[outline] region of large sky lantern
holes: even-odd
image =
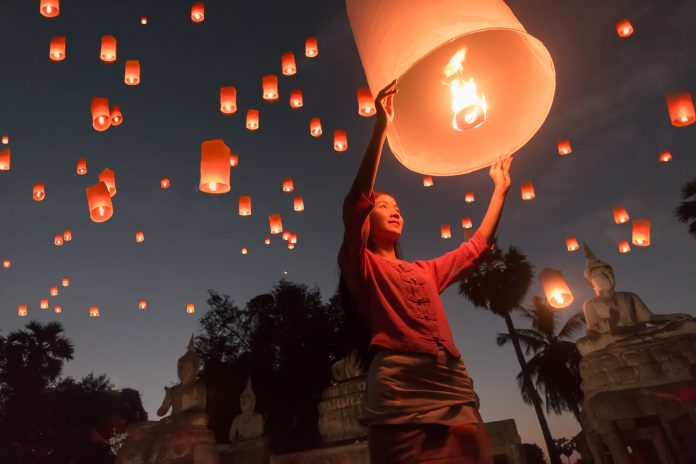
[[[621,38],[627,38],[631,36],[634,32],[634,28],[630,20],[626,19],[621,19],[616,22],[615,26],[617,34]]]
[[[304,204],[303,197],[299,196],[295,196],[293,200],[293,210],[296,212],[301,212],[305,210],[305,206]]]
[[[205,8],[203,2],[194,2],[191,8],[191,21],[195,23],[200,23],[204,21],[205,17]]]
[[[566,239],[566,247],[569,252],[573,252],[578,250],[579,248],[579,243],[576,237],[569,237],[567,238]]]
[[[246,116],[246,128],[250,131],[255,131],[259,129],[260,123],[260,117],[259,110],[255,109],[248,109]]]
[[[62,235],[58,235],[54,236],[54,245],[58,247],[62,246],[64,244],[64,240]]]
[[[19,305],[18,308],[18,316],[21,317],[26,317],[28,312],[27,309],[27,305]]]
[[[139,60],[127,60],[125,64],[125,70],[124,81],[126,85],[135,86],[140,84],[140,64]]]
[[[632,226],[632,243],[637,246],[645,247],[650,245],[651,241],[650,234],[650,221],[646,219],[638,219],[633,221]]]
[[[45,198],[45,187],[44,183],[36,183],[33,187],[33,199],[36,201],[43,201]]]
[[[318,54],[318,43],[317,38],[312,36],[313,37],[307,37],[305,41],[305,56],[309,58],[315,58]]]
[[[471,218],[469,217],[463,217],[461,222],[463,230],[464,229],[470,229],[473,227],[473,223]]]
[[[535,197],[535,192],[532,181],[530,181],[525,183],[521,184],[521,196],[522,200],[528,201],[534,199]]]
[[[296,74],[297,70],[296,64],[295,57],[293,52],[286,52],[282,54],[281,63],[282,70],[282,74],[286,76],[291,76]]]
[[[616,224],[622,224],[627,222],[631,218],[630,217],[627,211],[624,207],[620,206],[615,206],[613,209],[613,214],[614,220]]]
[[[291,178],[287,178],[283,180],[282,187],[282,191],[286,193],[288,193],[294,191],[294,183],[292,179]]]
[[[555,69],[550,55],[542,43],[528,33],[503,0],[412,0],[406,8],[401,0],[346,0],[348,17],[371,92],[375,95],[394,79],[398,79],[393,103],[396,116],[388,128],[388,144],[398,160],[411,170],[428,175],[454,175],[467,173],[490,165],[501,158],[513,154],[530,140],[547,117],[555,92]]]
[[[94,185],[86,188],[88,207],[90,213],[90,217],[93,222],[99,223],[107,221],[113,216],[113,206],[110,194],[106,184],[101,181]]]
[[[323,132],[320,118],[312,118],[310,121],[310,135],[314,137],[319,137],[321,136]]]
[[[618,243],[618,247],[619,253],[626,254],[624,253],[628,253],[632,250],[628,241],[622,241]]]
[[[105,168],[98,176],[99,181],[103,182],[106,186],[108,190],[110,197],[114,197],[117,192],[115,176],[115,172],[109,168]]]
[[[551,307],[558,309],[564,308],[570,305],[573,301],[573,296],[567,283],[560,270],[544,268],[540,274],[539,279],[543,289],[546,298]]]
[[[696,115],[693,100],[690,92],[682,92],[680,93],[670,93],[666,95],[666,99],[671,122],[674,127],[683,127],[693,124],[696,120]]]
[[[376,114],[375,102],[373,98],[369,88],[360,88],[357,90],[358,112],[360,116],[366,117],[370,117]]]
[[[58,16],[60,12],[60,4],[59,0],[40,0],[40,13],[45,17],[49,18],[53,18]]]
[[[115,37],[111,35],[103,35],[101,39],[101,44],[100,59],[107,63],[111,63],[116,61],[117,57],[117,41]]]
[[[569,140],[565,139],[566,140],[559,140],[557,143],[557,147],[559,155],[564,156],[568,155],[572,153],[572,148]]]
[[[430,176],[424,176],[423,179],[423,186],[426,187],[431,187],[434,185],[433,178]]]
[[[231,169],[230,162],[231,150],[222,140],[218,139],[203,141],[201,147],[200,182],[199,187],[202,192],[213,194],[222,194],[230,191],[230,175]]]
[[[451,230],[451,228],[449,224],[443,224],[441,227],[441,237],[444,239],[448,239],[452,237]]]
[[[301,108],[303,105],[303,94],[301,89],[298,88],[291,91],[289,100],[289,104],[291,108],[296,109]]]
[[[89,308],[89,317],[100,317],[100,312],[99,307],[95,306],[93,306]]]
[[[663,151],[659,156],[658,158],[661,163],[669,163],[671,160],[672,162],[672,154],[668,151]]]
[[[50,40],[49,51],[49,56],[50,60],[58,62],[63,61],[66,57],[66,36],[55,36]]]
[[[223,114],[227,115],[231,115],[236,113],[237,109],[237,92],[236,87],[232,86],[226,86],[220,88],[220,110]]]
[[[263,99],[270,102],[274,102],[278,101],[279,97],[278,86],[278,76],[271,74],[262,77],[262,88],[263,92],[262,95]]]
[[[91,111],[93,124],[93,128],[98,131],[106,131],[111,125],[111,113],[109,107],[109,101],[107,98],[97,97],[93,97],[91,104]]]
[[[346,131],[341,129],[334,130],[334,140],[333,145],[335,151],[340,152],[346,151],[348,148],[348,140]]]
[[[110,110],[110,115],[111,125],[114,126],[118,126],[122,124],[123,120],[123,115],[119,105],[114,105]]]
[[[76,169],[76,173],[79,175],[86,175],[87,173],[87,163],[86,159],[82,158],[77,161]]]
[[[269,218],[270,234],[279,234],[283,232],[282,219],[280,214],[269,214]]]
[[[251,196],[239,196],[238,206],[239,214],[241,216],[250,216],[252,213],[252,201]]]
[[[6,148],[0,149],[0,171],[9,171],[11,167],[11,152],[9,147],[4,147]]]

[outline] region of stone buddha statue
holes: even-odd
[[[674,332],[681,328],[682,322],[693,319],[689,314],[653,314],[638,295],[630,292],[616,292],[614,273],[610,265],[596,258],[588,246],[584,244],[586,259],[584,277],[588,284],[594,289],[596,296],[585,302],[583,307],[587,328],[587,335],[577,341],[577,347],[582,355],[601,349],[614,342],[625,339],[634,335],[651,335],[658,336]]]
[[[242,440],[249,440],[258,438],[263,436],[264,428],[264,421],[262,416],[258,413],[254,411],[255,407],[256,399],[255,395],[252,389],[250,376],[249,376],[245,389],[240,396],[240,401],[241,413],[234,418],[230,429],[229,438],[231,442]]]

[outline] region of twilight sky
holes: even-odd
[[[286,273],[289,280],[318,286],[327,299],[337,285],[336,256],[342,235],[341,206],[375,123],[358,115],[355,92],[366,83],[342,0],[206,1],[206,21],[196,25],[189,20],[190,0],[62,0],[60,17],[48,20],[39,14],[39,1],[2,0],[0,6],[0,135],[9,135],[13,169],[0,173],[0,260],[11,259],[11,270],[0,269],[0,327],[4,335],[32,320],[60,320],[76,347],[75,359],[66,365],[65,374],[80,377],[90,372],[107,373],[118,387],[138,388],[151,418],[162,399],[163,387],[176,380],[176,363],[204,312],[208,288],[230,295],[239,305],[264,292]],[[528,31],[545,43],[555,62],[558,88],[549,117],[535,137],[517,153],[512,170],[513,184],[498,232],[500,246],[517,245],[535,266],[562,269],[576,298],[561,317],[578,310],[593,293],[583,280],[584,255],[565,251],[565,236],[588,242],[598,257],[614,266],[618,289],[636,291],[654,312],[696,312],[693,295],[696,243],[673,217],[681,186],[696,175],[695,126],[672,128],[663,95],[672,90],[696,91],[696,3],[690,0],[617,0],[613,2],[510,0],[508,4]],[[407,259],[430,258],[455,247],[462,238],[461,216],[471,216],[476,226],[482,218],[493,186],[484,170],[459,177],[435,178],[435,187],[423,189],[420,175],[405,169],[386,148],[376,185],[395,194],[406,220],[402,244]],[[473,307],[452,288],[442,294],[456,342],[474,379],[485,421],[514,418],[523,441],[543,442],[533,409],[523,404],[514,378],[519,368],[511,347],[497,348],[494,335],[505,328],[502,320]],[[239,167],[232,171],[232,192],[215,197],[198,191],[201,141],[220,138],[239,156]],[[115,215],[103,225],[90,222],[84,190],[106,166],[116,171]],[[613,224],[612,206],[624,205],[633,219],[652,220],[652,246],[623,255],[617,252],[617,242],[630,239],[630,226]],[[91,127],[90,103],[93,96],[107,97],[123,109],[124,123],[100,134]],[[280,56],[294,50],[299,74],[280,78],[280,103],[270,104],[261,100],[261,75],[280,72]],[[282,213],[284,226],[298,234],[298,247],[290,252],[278,235],[265,247],[270,213]],[[238,87],[238,115],[227,119],[219,113],[218,89],[229,84]],[[63,314],[39,310],[39,302],[62,277],[69,277],[72,284],[49,302],[63,306]],[[99,61],[100,37],[108,33],[118,38],[118,62],[110,65]],[[48,59],[49,40],[56,35],[67,36],[67,60],[56,64]],[[571,416],[549,417],[554,436],[570,436],[580,429]],[[141,85],[130,88],[123,83],[124,61],[141,60]],[[295,194],[304,196],[306,212],[293,213],[292,195],[280,191],[284,177],[294,178]],[[339,127],[348,131],[350,150],[339,154],[332,149],[331,133]],[[246,108],[261,109],[261,130],[251,134],[243,127]],[[637,31],[627,41],[616,37],[614,22],[629,17]],[[292,111],[286,102],[291,88],[302,87],[305,107]],[[312,61],[304,57],[304,38],[318,36],[320,55]],[[253,196],[253,216],[237,216],[238,196]],[[529,203],[520,199],[519,184],[533,180],[537,198]],[[325,135],[317,140],[308,135],[309,118],[321,117]],[[60,248],[53,245],[53,236],[70,227],[74,239]],[[30,191],[36,182],[46,183],[46,200],[34,202]],[[574,153],[558,157],[556,140],[568,138]],[[441,240],[438,230],[443,223],[452,223],[454,240]],[[74,173],[77,159],[88,159],[88,175]],[[659,164],[657,155],[667,149],[675,156],[670,164]],[[19,304],[30,306],[27,319],[16,316]],[[100,306],[101,318],[88,318],[88,307]],[[173,187],[161,191],[158,180],[169,176]],[[476,192],[476,203],[464,203],[466,191]],[[194,316],[184,312],[188,301],[197,304]],[[150,303],[147,312],[136,309],[141,298]],[[137,245],[133,236],[140,229],[146,241]],[[542,292],[536,280],[528,297]]]

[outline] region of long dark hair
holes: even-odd
[[[343,275],[339,269],[339,280],[338,293],[340,297],[343,311],[344,343],[346,350],[346,355],[354,351],[357,356],[357,361],[362,369],[366,370],[369,366],[376,353],[375,350],[370,348],[372,334],[369,322],[360,315],[356,304],[362,303],[354,300],[347,283]],[[394,250],[397,258],[402,260],[402,253],[399,239],[394,242]],[[370,236],[367,243],[367,249],[371,251],[375,251],[375,244]],[[375,199],[382,195],[392,195],[385,191],[375,190],[374,193]]]

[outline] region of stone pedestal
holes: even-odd
[[[318,426],[320,434],[324,443],[332,443],[367,438],[367,429],[359,423],[361,405],[366,387],[366,375],[339,382],[326,388],[322,393],[321,401],[318,406],[319,416]]]
[[[217,446],[220,457],[220,464],[269,464],[271,461],[271,456],[268,445],[268,440],[265,436],[260,438],[245,440],[239,440],[231,444],[219,445]]]

